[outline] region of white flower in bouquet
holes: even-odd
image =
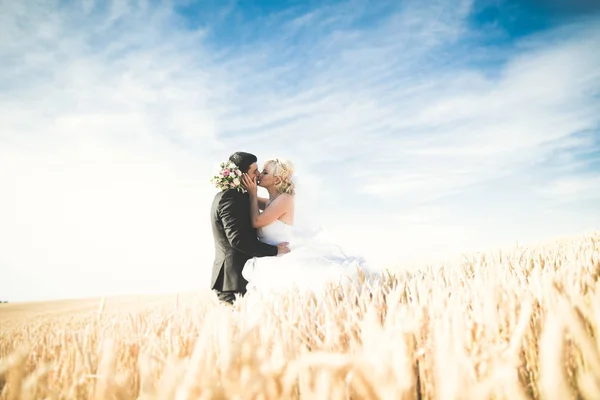
[[[239,178],[243,175],[241,171],[235,164],[231,162],[225,163],[220,163],[218,167],[216,168],[213,176],[210,181],[215,187],[222,191],[230,189],[235,189],[241,192],[246,192],[245,188],[243,187]]]

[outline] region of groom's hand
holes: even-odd
[[[280,256],[288,253],[291,251],[288,246],[289,246],[289,243],[285,242],[278,245],[277,244],[278,251],[277,256]]]

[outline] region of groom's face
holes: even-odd
[[[260,175],[259,172],[257,163],[256,162],[252,164],[251,164],[247,172],[251,179],[252,178],[258,179],[259,175]]]

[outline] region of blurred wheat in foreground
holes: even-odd
[[[292,293],[251,305],[245,299],[232,308],[199,297],[178,299],[131,312],[105,309],[103,301],[91,312],[29,318],[11,317],[0,326],[0,386],[2,399],[272,399],[299,398],[332,399],[489,399],[600,399],[600,291],[597,284],[600,268],[600,234],[595,233],[547,246],[481,255],[458,263],[390,277],[383,285],[362,292],[332,288],[324,299]]]

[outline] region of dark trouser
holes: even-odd
[[[236,294],[238,294],[243,297],[244,293],[240,292],[232,291],[223,291],[215,290],[216,293],[219,300],[230,304],[233,304],[235,300]]]
[[[246,292],[232,291],[223,291],[216,288],[222,288],[223,286],[224,273],[222,269],[219,275],[215,284],[215,288],[213,289],[217,295],[217,296],[220,301],[232,304],[234,303],[236,294],[243,296]]]

